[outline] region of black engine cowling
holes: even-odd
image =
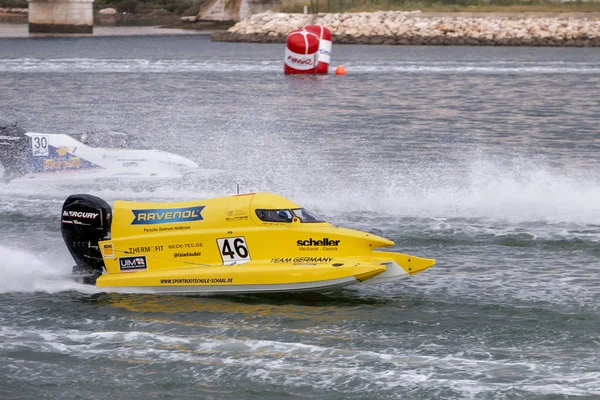
[[[112,211],[110,205],[105,201],[95,196],[84,194],[76,194],[68,197],[65,201],[62,208],[61,229],[63,238],[76,264],[73,268],[73,276],[75,280],[88,284],[95,284],[96,280],[104,271],[104,264],[98,244],[101,240],[110,239],[110,230],[112,219]]]

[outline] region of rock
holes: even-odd
[[[275,13],[270,11],[259,14],[255,14],[239,22],[228,30],[230,35],[213,36],[213,40],[227,41],[268,42],[284,42],[288,33],[309,24],[320,24],[328,27],[334,35],[333,39],[334,43],[405,44],[476,45],[595,46],[600,46],[600,18],[548,17],[529,17],[525,15],[505,16],[501,14],[489,16],[446,16],[440,17],[422,16],[420,11],[410,12],[395,11],[367,13],[333,13],[312,15]]]
[[[104,15],[113,15],[117,13],[117,10],[113,8],[104,8],[99,10],[99,14]]]
[[[0,13],[15,14],[27,14],[28,12],[28,8],[0,8]]]

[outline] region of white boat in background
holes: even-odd
[[[0,127],[0,162],[4,170],[1,180],[12,186],[32,186],[59,185],[76,186],[126,184],[138,184],[176,181],[191,174],[195,177],[207,177],[223,171],[215,169],[202,169],[193,161],[179,155],[155,149],[144,149],[135,139],[124,133],[108,131],[84,133],[77,139],[71,135],[31,132],[27,132],[15,126]]]

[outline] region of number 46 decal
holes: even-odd
[[[248,248],[244,237],[234,237],[230,238],[225,238],[217,239],[217,243],[224,265],[232,265],[250,261],[250,257]]]

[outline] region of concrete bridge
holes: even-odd
[[[29,32],[34,33],[93,33],[94,20],[93,9],[93,0],[29,0]],[[207,21],[239,21],[253,14],[263,12],[281,3],[281,0],[211,0],[205,3],[196,19]]]
[[[94,0],[28,0],[29,4],[29,32],[34,33],[93,33],[93,4]]]
[[[196,20],[207,21],[239,21],[251,15],[264,12],[281,3],[281,0],[209,0],[202,8]]]

